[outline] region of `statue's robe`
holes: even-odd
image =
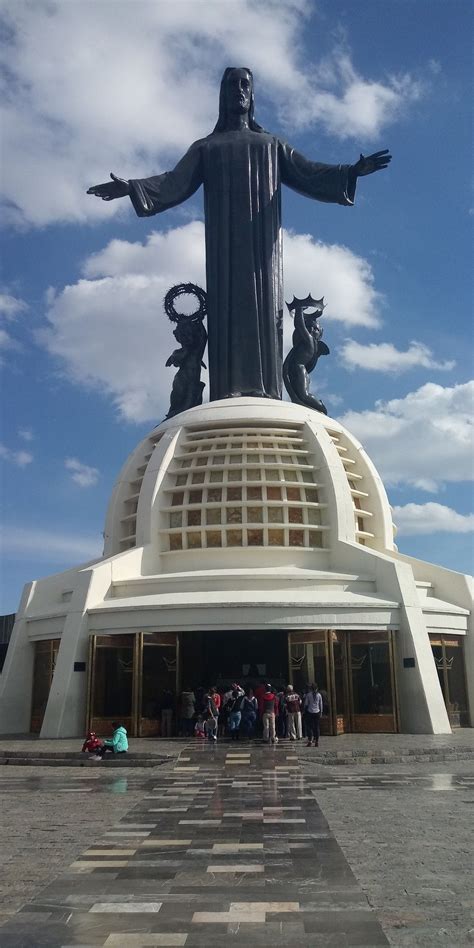
[[[241,395],[251,395],[280,399],[282,388],[282,329],[283,307],[282,282],[281,183],[310,198],[350,206],[354,201],[355,182],[349,174],[350,165],[327,165],[309,161],[284,142],[269,133],[246,130],[218,132],[194,143],[172,171],[153,177],[129,181],[132,204],[139,216],[150,216],[182,203],[194,193],[200,185],[204,184],[208,329],[208,352],[211,400]]]

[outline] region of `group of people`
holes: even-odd
[[[269,683],[244,689],[235,681],[226,691],[219,691],[215,685],[207,689],[186,689],[182,692],[179,703],[181,736],[207,740],[211,743],[216,743],[219,737],[228,737],[232,740],[249,739],[261,736],[265,743],[274,744],[281,738],[288,738],[292,741],[307,739],[307,746],[319,746],[321,716],[328,710],[327,697],[315,683],[306,686],[301,697],[290,684],[284,689],[276,690]],[[107,752],[114,754],[125,754],[128,749],[127,731],[121,722],[113,721],[112,726],[113,732],[111,738],[101,740],[94,731],[89,731],[81,751],[89,754],[92,760],[102,760]],[[162,736],[171,736],[174,711],[171,691],[165,695],[161,711]]]
[[[321,716],[327,709],[323,694],[316,683],[307,685],[301,697],[290,684],[282,690],[273,689],[270,683],[244,689],[236,681],[222,694],[215,685],[202,694],[196,693],[191,689],[186,689],[182,692],[180,702],[181,735],[216,742],[219,736],[228,736],[231,740],[248,739],[261,735],[265,743],[277,743],[280,738],[288,738],[292,741],[307,739],[307,746],[319,746]]]

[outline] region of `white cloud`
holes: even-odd
[[[71,472],[71,478],[75,483],[84,488],[97,485],[99,477],[99,470],[96,468],[85,464],[74,458],[69,458],[65,460],[65,468]]]
[[[11,323],[20,314],[26,311],[28,307],[24,301],[5,292],[0,292],[0,321],[7,323]],[[21,348],[19,343],[4,326],[0,326],[0,350],[17,350]],[[4,363],[0,357],[0,365]]]
[[[437,362],[433,357],[431,350],[425,344],[415,341],[410,342],[409,347],[406,351],[397,350],[393,343],[367,344],[361,344],[348,338],[340,349],[342,360],[349,369],[360,368],[371,371],[389,372],[395,374],[399,374],[415,367],[420,367],[446,371],[452,370],[456,363],[452,361]]]
[[[359,412],[349,411],[338,419],[361,441],[387,484],[409,483],[425,490],[437,491],[444,483],[472,480],[474,472],[473,451],[473,429],[474,381],[449,387],[428,383],[403,398],[377,403],[374,409]]]
[[[29,452],[22,450],[16,451],[8,448],[4,445],[0,443],[0,457],[8,462],[13,464],[18,467],[23,468],[33,462],[33,455]]]
[[[34,440],[34,435],[32,429],[28,428],[20,428],[18,431],[18,437],[27,442],[30,442]]]
[[[4,350],[11,349],[15,349],[20,348],[16,340],[14,340],[8,332],[2,328],[0,328],[0,349]]]
[[[4,318],[9,319],[13,318],[18,314],[25,311],[28,308],[26,303],[22,300],[6,293],[0,293],[0,313]]]
[[[337,47],[318,70],[322,87],[313,88],[312,94],[299,100],[295,109],[291,106],[294,119],[304,125],[310,121],[322,123],[333,135],[342,139],[353,137],[364,139],[372,139],[397,118],[413,102],[418,100],[424,93],[424,83],[409,74],[389,76],[382,81],[367,79],[358,74],[352,63],[348,49]]]
[[[102,555],[103,541],[100,537],[63,533],[55,533],[43,529],[35,528],[30,525],[26,527],[10,526],[6,525],[1,532],[1,539],[4,549],[13,557],[29,558],[66,565],[75,565],[79,561],[86,561],[98,558]]]
[[[192,141],[210,132],[216,120],[219,76],[228,63],[253,65],[257,83],[257,106],[262,92],[273,104],[290,131],[317,122],[342,139],[352,136],[374,138],[420,94],[420,84],[409,75],[368,78],[356,73],[347,49],[336,48],[323,66],[311,69],[302,41],[311,7],[307,0],[259,0],[228,0],[224,3],[181,0],[175,3],[121,2],[117,14],[108,0],[95,0],[93,6],[55,0],[17,1],[4,7],[5,35],[2,51],[3,81],[1,116],[4,159],[4,195],[6,215],[19,224],[43,225],[56,220],[94,220],[120,213],[121,202],[108,205],[85,195],[86,186],[104,180],[112,165],[117,173],[132,177],[164,170]]]
[[[328,305],[324,319],[340,321],[347,326],[377,327],[380,323],[379,309],[383,298],[375,289],[373,271],[368,261],[341,245],[326,245],[307,234],[297,234],[285,231],[284,242],[284,275],[285,297],[289,302],[294,294],[301,297],[311,290],[319,295],[318,287],[324,287],[324,292]],[[307,285],[311,278],[311,288]]]
[[[120,414],[127,419],[139,422],[158,418],[166,413],[174,369],[163,369],[166,358],[175,346],[171,326],[163,311],[163,296],[173,284],[191,281],[205,287],[204,228],[202,222],[194,221],[181,227],[164,232],[153,233],[144,244],[113,240],[100,252],[88,258],[83,265],[84,279],[56,293],[51,290],[48,295],[48,328],[39,335],[49,352],[58,357],[69,379],[76,383],[100,390],[113,398]],[[378,325],[378,295],[374,287],[372,270],[367,262],[344,247],[322,245],[308,236],[287,233],[284,242],[284,270],[286,297],[306,295],[308,272],[315,287],[324,285],[330,303],[326,318],[350,325]],[[292,328],[291,318],[285,313],[285,346],[289,347]]]
[[[433,502],[420,505],[413,503],[393,508],[393,517],[398,529],[398,535],[411,535],[432,534],[441,532],[458,533],[466,533],[474,531],[474,514],[461,514],[449,507]]]

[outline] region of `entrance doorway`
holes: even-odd
[[[264,680],[276,688],[283,687],[288,683],[288,634],[286,630],[275,630],[253,631],[244,630],[218,631],[213,630],[185,633],[180,634],[181,672],[181,684],[183,688],[216,685],[219,688],[237,682],[244,688],[255,685]]]
[[[60,643],[60,638],[40,641],[35,643],[35,651],[33,681],[32,704],[30,731],[34,733],[40,733],[47,705]]]
[[[173,706],[175,723],[180,691],[190,688],[195,691],[214,685],[223,691],[236,680],[245,688],[266,681],[278,690],[291,682],[301,695],[307,683],[317,682],[323,695],[326,713],[322,720],[322,733],[335,735],[345,733],[395,732],[399,730],[398,720],[392,632],[340,631],[336,630],[292,631],[271,630],[204,630],[178,633],[158,632],[91,636],[90,647],[87,726],[102,735],[110,734],[113,721],[121,721],[131,736],[161,736],[161,708]],[[41,671],[35,676],[37,695],[35,708],[39,708],[40,697],[46,707],[53,667],[52,643],[38,643],[45,648],[37,654],[49,656],[49,666],[42,657]],[[49,682],[45,698],[45,679]],[[171,703],[165,706],[166,695]]]
[[[118,721],[124,725],[131,737],[159,736],[162,700],[165,693],[171,692],[174,701],[177,690],[178,656],[178,645],[175,633],[142,633],[120,635],[91,636],[90,643],[87,727],[104,736],[111,732],[113,721]]]
[[[451,727],[469,726],[469,716],[465,675],[464,652],[462,637],[453,635],[439,636],[430,634],[430,643]]]
[[[290,646],[290,665],[294,686],[300,694],[306,683],[318,682],[327,710],[327,716],[322,721],[322,731],[328,734],[385,732],[392,733],[399,730],[397,710],[393,647],[393,633],[389,631],[377,633],[360,631],[319,630],[312,632],[291,632],[289,636]]]

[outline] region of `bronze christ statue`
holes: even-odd
[[[108,201],[129,195],[137,214],[143,217],[154,215],[184,202],[204,185],[209,376],[211,400],[247,395],[280,399],[282,391],[282,319],[283,315],[282,270],[281,183],[315,200],[351,206],[354,202],[357,178],[387,167],[391,157],[386,150],[359,159],[354,165],[330,165],[310,161],[277,136],[265,131],[254,119],[253,75],[248,68],[227,68],[221,82],[218,121],[212,133],[194,143],[172,171],[148,178],[124,180],[111,174],[111,182],[91,187],[87,192]]]

